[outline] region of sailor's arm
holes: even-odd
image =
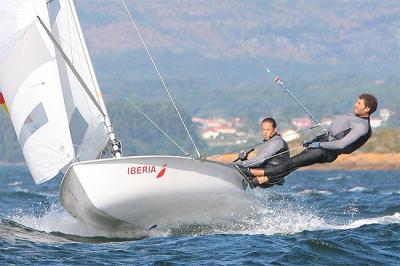
[[[320,147],[325,149],[332,150],[341,150],[345,148],[353,143],[359,139],[359,138],[368,133],[368,127],[360,123],[355,123],[357,124],[354,124],[350,131],[346,136],[339,140],[332,141],[326,142],[322,142],[320,143]]]
[[[264,161],[268,159],[272,156],[276,154],[283,146],[283,140],[280,138],[269,139],[266,143],[264,143],[262,147],[258,152],[257,150],[256,156],[251,159],[244,161],[241,162],[241,165],[245,167],[249,167],[261,165]]]

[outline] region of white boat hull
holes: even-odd
[[[242,178],[235,168],[218,163],[184,157],[164,156],[140,156],[82,162],[71,165],[64,177],[61,186],[60,196],[62,205],[74,216],[96,228],[106,230],[146,229],[156,225],[160,227],[167,227],[172,225],[221,222],[226,218],[234,216],[247,206],[249,199],[242,186]]]

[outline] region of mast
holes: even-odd
[[[109,136],[111,148],[111,152],[113,157],[118,158],[122,156],[121,149],[121,142],[117,139],[113,128],[103,99],[101,90],[96,85],[95,88],[97,99],[93,96],[88,87],[65,53],[60,45],[53,36],[50,31],[43,22],[39,16],[37,16],[38,20],[48,36],[65,61],[68,66],[73,73],[74,74],[93,103],[98,109],[103,116],[106,129]],[[91,69],[93,79],[94,73],[93,69]],[[86,56],[88,56],[87,52],[85,49]],[[83,37],[80,35],[82,42]],[[76,15],[73,19],[77,19]]]
[[[105,104],[104,102],[103,95],[101,91],[99,86],[94,86],[97,95],[97,99],[100,106],[103,111],[104,121],[105,119],[105,125],[110,138],[111,152],[114,157],[118,158],[122,156],[121,148],[122,148],[121,142],[117,139]],[[71,6],[71,9],[78,32],[85,56],[86,57],[91,74],[91,77],[94,81],[96,85],[98,82],[91,63],[90,58],[84,38],[82,32],[80,28],[80,22],[76,12],[76,9],[73,0],[68,1]]]

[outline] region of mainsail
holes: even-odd
[[[73,160],[81,160],[96,159],[107,141],[107,133],[104,127],[104,118],[85,92],[81,90],[81,86],[66,65],[64,60],[57,51],[38,20],[39,16],[47,28],[52,28],[52,35],[56,38],[93,95],[98,95],[100,91],[90,60],[72,1],[66,0],[55,0],[49,1],[49,11],[46,0],[35,1],[22,0],[18,1],[1,1],[0,6],[0,70],[0,90],[2,94],[28,166],[36,183],[41,183],[50,179]],[[82,129],[78,137],[70,129],[75,122]],[[74,144],[79,148],[74,150]]]

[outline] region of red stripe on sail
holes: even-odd
[[[0,92],[0,104],[5,104],[5,100],[3,96],[2,92]]]

